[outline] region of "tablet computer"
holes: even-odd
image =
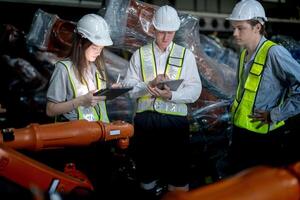
[[[172,91],[176,91],[180,85],[183,81],[183,79],[179,79],[175,80],[168,80],[160,82],[157,86],[159,89],[164,89],[164,85],[167,85],[170,89]]]
[[[92,95],[96,96],[106,96],[106,100],[111,100],[131,90],[134,87],[127,87],[123,88],[107,88],[99,90]]]

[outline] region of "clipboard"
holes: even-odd
[[[107,88],[99,90],[92,95],[97,96],[106,96],[106,100],[111,100],[131,90],[132,89],[134,88],[132,87],[127,87],[123,88]]]
[[[157,84],[157,87],[160,89],[164,89],[164,86],[165,84],[169,87],[171,91],[176,91],[180,85],[183,81],[183,79],[178,79],[176,80],[169,80],[163,81]]]

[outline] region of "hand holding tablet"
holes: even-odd
[[[126,87],[124,88],[107,88],[99,90],[92,95],[97,96],[106,96],[106,100],[111,100],[127,92],[133,88],[131,87]]]
[[[164,85],[167,85],[170,89],[172,91],[176,91],[180,85],[183,81],[183,79],[179,79],[177,80],[166,80],[161,82],[157,84],[157,87],[160,89],[164,89]]]

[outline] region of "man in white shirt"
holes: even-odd
[[[189,123],[187,117],[187,103],[193,103],[199,98],[202,88],[201,82],[194,55],[191,51],[172,42],[176,32],[180,26],[180,20],[175,9],[169,6],[162,6],[156,12],[153,19],[153,24],[155,28],[155,40],[137,50],[133,55],[130,61],[130,65],[125,80],[125,85],[134,87],[130,93],[131,97],[137,99],[137,111],[134,119],[135,133],[135,147],[137,170],[141,188],[148,191],[155,190],[158,180],[168,185],[168,191],[178,190],[189,191],[188,176],[188,169],[189,165],[187,152],[189,131]],[[163,88],[156,87],[159,82],[170,79],[173,80],[180,79],[184,80],[176,91],[171,91],[169,87],[165,85]]]

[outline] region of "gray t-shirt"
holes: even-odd
[[[66,68],[62,62],[58,62],[55,64],[55,68],[50,80],[49,85],[49,86],[46,97],[47,97],[47,101],[53,102],[54,103],[58,103],[68,101],[74,98],[74,94],[72,88],[71,83],[69,79],[68,72]],[[77,118],[77,111],[75,110],[71,110],[73,111],[63,114],[63,118],[64,117],[69,120],[76,120]],[[92,70],[92,74],[94,75],[96,72],[96,67],[97,66],[93,65]],[[63,61],[69,65],[71,65],[71,61]],[[92,81],[96,82],[95,77],[93,75],[94,80]]]

